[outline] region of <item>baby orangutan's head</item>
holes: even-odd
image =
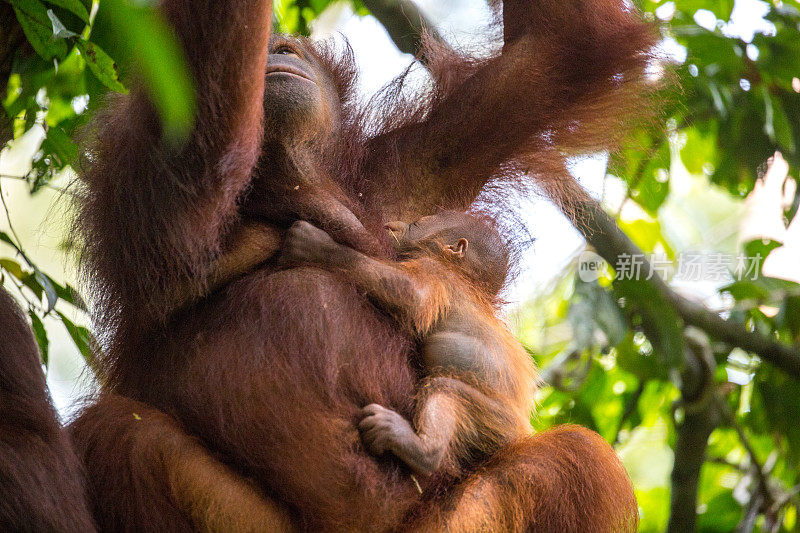
[[[510,256],[508,246],[496,228],[488,219],[459,211],[442,211],[435,215],[425,216],[412,223],[398,221],[385,224],[396,250],[402,254],[410,255],[421,252],[432,253],[454,264],[473,281],[495,295],[503,288],[510,266]]]

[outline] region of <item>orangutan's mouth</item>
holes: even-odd
[[[277,65],[269,66],[267,68],[267,75],[274,74],[286,74],[305,79],[313,82],[314,80],[310,78],[308,74],[307,74],[301,70],[290,65],[282,64]]]

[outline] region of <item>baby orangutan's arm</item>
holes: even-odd
[[[373,259],[351,248],[337,243],[324,231],[305,221],[298,221],[288,230],[279,263],[286,265],[297,264],[311,264],[330,270],[342,272],[377,305],[390,313],[414,334],[425,335],[449,307],[449,285],[434,273],[439,272],[437,260],[422,257],[399,263],[392,263]]]

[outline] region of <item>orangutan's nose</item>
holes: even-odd
[[[404,222],[398,221],[388,222],[384,227],[389,231],[395,233],[399,233],[403,231],[408,226]]]

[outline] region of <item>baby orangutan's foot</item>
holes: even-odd
[[[363,417],[358,426],[362,439],[369,452],[377,457],[389,451],[403,461],[416,473],[423,476],[430,476],[439,465],[443,456],[443,448],[439,446],[427,446],[423,440],[415,431],[407,419],[398,413],[377,404],[370,404],[362,409],[361,413]]]

